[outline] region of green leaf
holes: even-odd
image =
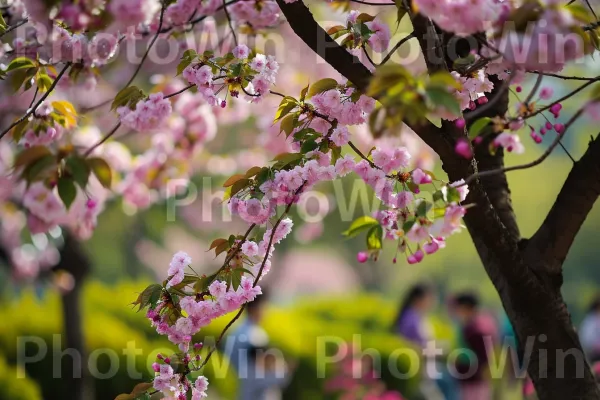
[[[88,165],[84,159],[77,156],[71,156],[66,161],[66,165],[74,180],[83,190],[87,185],[91,171],[90,167]]]
[[[140,311],[146,307],[150,305],[155,306],[159,299],[162,293],[162,286],[159,284],[152,284],[145,289],[138,297],[136,301],[132,305],[139,305],[138,311]]]
[[[237,181],[231,186],[231,189],[230,196],[234,197],[233,196],[250,185],[252,181],[249,179],[244,178]]]
[[[367,247],[370,250],[379,250],[382,248],[383,236],[383,228],[379,224],[376,226],[374,226],[368,231],[366,239]]]
[[[353,221],[349,228],[341,234],[350,238],[357,236],[361,232],[379,224],[379,223],[376,219],[369,216],[362,216]]]
[[[305,99],[310,85],[308,83],[306,87],[305,87],[301,90],[300,99],[301,102],[304,102]]]
[[[423,218],[427,216],[428,211],[433,207],[433,204],[429,202],[425,201],[421,201],[417,207],[416,211],[416,215],[419,217]]]
[[[190,65],[196,58],[197,57],[197,53],[196,51],[192,49],[187,49],[183,54],[180,62],[177,67],[177,75],[180,75],[186,67]]]
[[[330,28],[326,31],[327,33],[327,34],[331,35],[335,34],[340,31],[346,30],[346,27],[341,25],[337,25]]]
[[[5,71],[7,73],[8,73],[15,70],[22,69],[33,68],[37,68],[37,67],[36,63],[32,60],[26,57],[17,57],[10,62]]]
[[[416,220],[413,219],[405,221],[402,227],[402,230],[405,232],[407,232],[411,230],[413,226],[416,222]]]
[[[16,158],[14,164],[14,168],[18,168],[24,166],[30,165],[30,164],[43,157],[52,154],[49,149],[44,146],[38,146],[33,146],[28,149],[22,151]]]
[[[108,189],[111,187],[112,177],[112,172],[110,167],[106,161],[102,158],[94,157],[87,160],[88,165],[96,177],[102,185],[104,187]]]
[[[111,110],[115,109],[122,106],[129,106],[131,109],[141,99],[145,98],[144,92],[136,86],[128,86],[117,93],[111,105]]]
[[[369,22],[374,20],[375,18],[375,17],[366,13],[362,13],[357,16],[356,20],[360,22]]]
[[[447,195],[446,199],[448,203],[459,203],[460,201],[460,194],[457,188],[451,186],[447,186]]]
[[[317,94],[333,89],[337,87],[338,83],[335,79],[329,78],[325,78],[318,81],[311,85],[309,89],[307,95],[307,99]]]
[[[461,111],[459,103],[457,99],[451,93],[444,89],[436,87],[430,87],[426,89],[426,91],[428,97],[435,107],[441,106],[445,108],[450,112],[455,115],[460,115]]]
[[[311,151],[315,150],[319,147],[318,142],[317,144],[315,140],[308,140],[301,144],[301,152],[305,154]]]
[[[433,193],[432,197],[434,202],[440,201],[444,200],[444,195],[442,191],[441,190],[437,190],[437,191]]]
[[[298,104],[295,98],[288,96],[286,96],[281,102],[275,115],[274,122],[275,122],[284,117],[293,109],[298,105]]]
[[[29,122],[27,118],[26,118],[18,124],[12,129],[12,136],[15,143],[18,143],[21,139],[25,130],[25,129],[29,124]]]
[[[280,125],[280,132],[282,131],[286,133],[286,137],[288,137],[292,132],[293,131],[298,120],[298,113],[292,113],[294,114],[289,114],[282,119]]]
[[[397,11],[397,18],[396,16],[397,24],[397,28],[403,18],[407,13],[407,11],[405,7],[404,6],[404,1],[402,0],[394,0],[395,5],[396,3]]]
[[[56,167],[56,156],[48,154],[44,156],[29,164],[24,170],[21,176],[25,180],[30,183],[37,180],[43,179],[43,173],[47,170],[52,166]]]
[[[7,25],[2,15],[2,13],[0,13],[0,34],[4,33],[6,31]]]
[[[461,84],[449,73],[444,71],[439,71],[441,72],[437,72],[430,76],[429,81],[430,86],[434,86],[438,87],[438,85],[441,89],[445,89],[451,87],[457,89],[457,90],[461,88]]]
[[[286,165],[294,161],[301,159],[304,155],[301,153],[281,153],[274,158],[273,161],[277,161],[283,163],[283,165]]]
[[[478,136],[485,127],[487,127],[492,120],[488,117],[482,117],[474,122],[470,127],[469,130],[469,139],[473,139]]]
[[[27,90],[30,85],[31,78],[33,78],[37,72],[37,68],[29,68],[25,69],[20,69],[11,74],[9,82],[11,89],[16,92],[25,84],[24,90]]]
[[[223,187],[227,187],[232,186],[238,181],[246,178],[244,174],[236,174],[230,177],[224,182]]]
[[[214,239],[210,246],[208,251],[209,251],[215,248],[224,243],[228,243],[228,240],[223,238]]]
[[[63,202],[66,208],[69,209],[75,198],[77,194],[77,190],[73,180],[65,177],[61,177],[58,181],[57,186],[59,196]]]
[[[36,82],[37,84],[38,89],[43,93],[49,90],[53,82],[53,80],[46,74],[39,74]]]

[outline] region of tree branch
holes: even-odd
[[[575,163],[564,183],[553,206],[541,226],[529,241],[527,249],[542,258],[539,262],[544,263],[549,267],[551,273],[559,273],[564,261],[579,230],[600,194],[600,133],[595,139],[591,140],[587,150],[579,161]]]
[[[332,39],[326,32],[315,20],[311,12],[302,1],[287,4],[284,0],[276,0],[279,6],[295,34],[319,56],[362,91],[366,91],[373,74],[354,56]],[[405,122],[422,140],[441,156],[453,154],[453,144],[442,139],[442,130],[438,128],[429,121],[424,121],[419,124],[409,124]]]

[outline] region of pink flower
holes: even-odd
[[[433,241],[424,244],[423,247],[423,248],[427,254],[432,254],[438,251],[439,250],[439,246],[435,240],[431,240]]]
[[[331,139],[336,146],[341,147],[347,144],[349,140],[349,134],[350,136],[348,129],[344,126],[339,126],[338,128],[334,129],[334,130],[331,136]]]
[[[249,257],[253,257],[257,255],[259,251],[258,246],[255,242],[251,241],[248,241],[244,242],[241,249],[242,249],[243,254]]]
[[[430,175],[422,171],[422,170],[418,168],[413,171],[412,176],[413,182],[417,184],[427,184],[432,182],[432,179]]]
[[[540,99],[544,100],[548,100],[551,99],[554,93],[554,92],[553,88],[549,87],[545,87],[541,89],[540,94]]]
[[[337,175],[341,177],[346,176],[346,175],[354,170],[356,164],[353,157],[351,155],[347,155],[337,160],[335,166],[335,171]]]
[[[520,141],[519,135],[503,132],[494,139],[494,143],[496,146],[500,146],[504,147],[507,151],[517,153],[515,154],[520,154],[524,152],[524,147]]]
[[[184,273],[185,267],[191,263],[191,258],[187,253],[179,251],[175,254],[171,260],[168,272],[168,276],[172,278],[167,282],[167,287],[175,286],[182,282],[184,278]]]
[[[240,44],[233,49],[233,56],[239,59],[244,59],[248,58],[250,52],[249,48],[245,45],[244,44]]]

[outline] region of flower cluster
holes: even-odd
[[[52,49],[51,51],[52,59],[56,61],[81,62],[88,66],[97,66],[106,64],[116,53],[118,48],[118,40],[115,35],[107,33],[99,33],[95,35],[90,39],[85,35],[80,33],[74,34],[56,24],[51,33],[50,42]]]
[[[391,36],[389,26],[377,18],[371,19],[370,15],[367,19],[360,18],[367,15],[356,10],[351,10],[347,17],[346,22],[349,31],[359,33],[361,37],[363,37],[373,50],[379,53],[383,52],[388,48]],[[361,29],[361,24],[364,24],[368,29],[368,31],[364,33]]]
[[[40,182],[33,183],[23,194],[23,205],[28,213],[27,224],[31,233],[44,233],[59,225],[70,227],[77,236],[83,239],[90,238],[97,223],[97,216],[103,210],[106,197],[106,193],[93,178],[86,195],[82,190],[78,192],[72,205],[67,209],[59,197],[56,188],[50,188]]]
[[[422,13],[431,19],[444,30],[465,36],[479,32],[485,32],[492,28],[494,23],[502,13],[502,3],[497,0],[415,0],[414,4],[418,9]]]
[[[405,148],[391,149],[376,148],[372,153],[372,163],[364,159],[355,165],[354,170],[374,191],[376,195],[388,209],[377,212],[375,217],[385,232],[383,237],[398,242],[398,251],[404,253],[408,250],[407,261],[412,264],[422,261],[425,253],[432,254],[445,246],[445,238],[456,232],[460,231],[462,218],[467,210],[459,204],[465,200],[469,190],[463,181],[445,186],[434,194],[434,203],[416,196],[421,192],[419,185],[430,184],[434,180],[430,173],[417,168],[409,172],[405,170],[409,165],[410,155]],[[368,253],[360,252],[358,258],[362,263],[368,259]],[[381,247],[376,246],[371,253],[376,256]],[[408,241],[417,247],[412,251]],[[434,207],[433,218],[428,212]],[[395,190],[398,185],[402,188],[399,192]]]
[[[216,120],[212,107],[205,103],[201,96],[188,93],[183,93],[175,99],[173,106],[175,113],[162,124],[163,130],[152,135],[152,146],[145,152],[135,157],[125,172],[123,179],[116,188],[127,204],[139,209],[146,208],[159,199],[164,198],[175,193],[168,193],[165,189],[167,182],[175,180],[179,182],[188,181],[193,173],[191,160],[202,148],[204,144],[215,137],[217,128]]]
[[[325,91],[312,97],[311,101],[315,106],[317,111],[330,117],[337,120],[340,125],[356,125],[366,122],[367,117],[373,110],[375,106],[375,101],[373,98],[357,93],[355,89],[351,87],[347,87],[343,85],[339,85],[339,87]]]
[[[113,0],[108,3],[108,9],[115,19],[125,27],[136,26],[139,24],[146,24],[150,22],[160,10],[160,2],[157,0]]]
[[[246,25],[250,26],[254,29],[261,29],[275,26],[279,22],[280,10],[276,2],[271,0],[261,1],[254,1],[239,1],[229,7],[232,19],[236,21],[240,25]]]
[[[276,77],[279,66],[274,57],[257,54],[250,59],[250,51],[246,45],[239,45],[224,59],[218,60],[207,57],[202,57],[199,63],[190,63],[183,71],[182,75],[188,82],[197,86],[198,90],[210,105],[226,107],[226,101],[217,97],[217,93],[224,87],[229,87],[227,92],[233,97],[238,97],[241,91],[247,94],[250,101],[258,101],[263,95],[267,94],[271,85],[275,84]]]
[[[223,3],[221,0],[209,0],[200,2],[191,0],[178,0],[168,6],[165,12],[165,16],[172,25],[179,26],[187,23],[192,15],[213,15],[216,11]]]
[[[455,95],[459,101],[461,110],[471,109],[472,110],[476,108],[478,103],[480,105],[486,104],[488,100],[484,93],[490,93],[494,87],[493,83],[489,80],[488,76],[484,69],[480,69],[467,76],[462,76],[456,72],[452,72],[453,77],[455,78],[460,85],[461,89],[456,91]]]
[[[171,103],[168,99],[164,99],[163,92],[150,94],[148,99],[138,101],[133,110],[127,106],[118,107],[117,111],[122,125],[131,129],[142,132],[154,130],[160,127],[171,114],[172,110]]]

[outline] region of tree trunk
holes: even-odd
[[[54,270],[67,272],[74,277],[74,285],[72,290],[62,294],[63,330],[64,334],[63,343],[64,349],[73,349],[75,353],[80,355],[79,359],[66,355],[61,358],[62,376],[66,389],[63,399],[68,400],[93,400],[93,392],[88,385],[91,381],[88,376],[87,365],[87,356],[85,345],[81,312],[81,294],[84,282],[90,272],[90,263],[81,246],[69,233],[65,233],[65,241],[64,246],[60,253],[61,257],[59,264],[55,266]]]

